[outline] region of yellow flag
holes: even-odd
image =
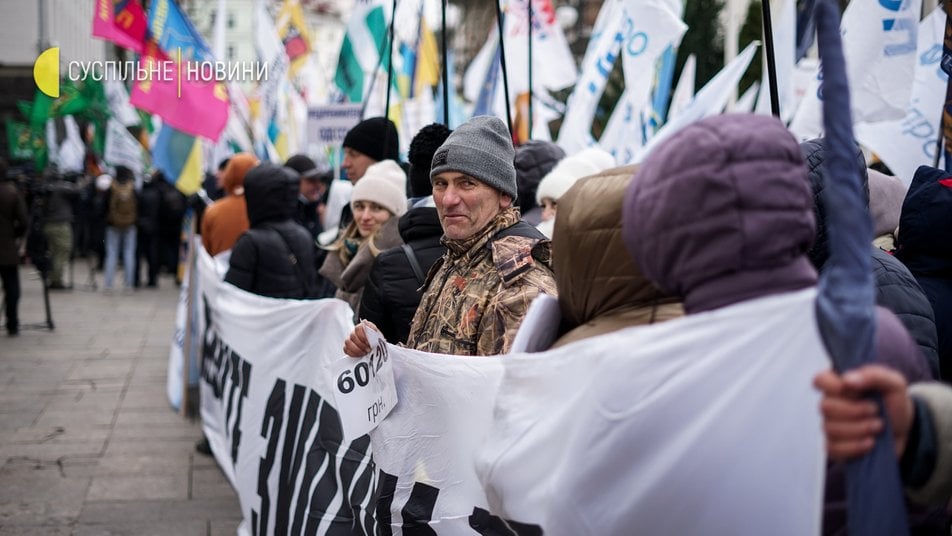
[[[289,76],[293,78],[306,61],[311,49],[311,39],[299,0],[284,0],[277,19],[277,28],[278,34],[285,48],[286,53],[290,61]]]
[[[418,94],[426,86],[433,87],[439,83],[440,75],[440,67],[439,54],[436,41],[432,31],[428,27],[425,18],[421,18],[420,27],[420,39],[417,57],[414,94]]]

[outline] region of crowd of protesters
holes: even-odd
[[[827,220],[838,207],[825,203],[827,146],[824,138],[798,143],[780,122],[765,116],[729,115],[702,120],[666,140],[639,166],[614,167],[611,155],[594,148],[567,155],[552,143],[535,141],[518,149],[499,118],[476,117],[452,131],[440,125],[425,126],[411,141],[408,166],[399,161],[397,132],[391,121],[378,117],[359,122],[344,139],[344,181],[306,155],[295,155],[279,166],[243,152],[227,159],[191,201],[204,247],[210,255],[230,254],[225,281],[254,294],[283,299],[341,298],[353,308],[355,329],[343,343],[346,354],[358,358],[370,351],[367,329],[377,329],[389,342],[424,351],[457,355],[498,355],[508,353],[530,305],[541,293],[557,297],[562,318],[554,348],[628,327],[710,312],[737,303],[814,287],[830,267],[836,246],[829,238]],[[854,161],[877,234],[868,245],[877,300],[873,364],[845,374],[829,371],[817,376],[830,460],[825,497],[824,533],[843,531],[843,463],[868,452],[884,423],[866,393],[881,393],[895,439],[898,465],[907,491],[910,525],[918,534],[948,534],[952,493],[952,388],[942,383],[952,376],[952,175],[934,168],[920,167],[907,190],[901,179],[870,169],[858,148]],[[18,266],[23,254],[22,238],[35,233],[45,241],[48,288],[65,288],[71,259],[91,254],[105,271],[105,290],[110,291],[120,259],[126,288],[157,285],[159,271],[176,269],[179,232],[187,201],[160,173],[147,177],[139,189],[130,170],[120,167],[112,174],[72,177],[48,176],[20,196],[12,181],[0,182],[0,259],[7,333],[17,334]]]
[[[6,328],[9,335],[18,335],[19,266],[28,261],[41,275],[46,289],[51,291],[98,290],[97,273],[103,273],[103,293],[113,293],[116,271],[122,268],[122,291],[129,293],[140,287],[157,288],[160,273],[178,274],[183,220],[188,198],[159,172],[137,178],[130,168],[118,165],[107,174],[97,171],[61,173],[52,168],[37,176],[0,162],[0,177],[2,200],[0,210],[0,271],[3,275]],[[88,280],[74,280],[74,266],[77,261],[87,266]]]

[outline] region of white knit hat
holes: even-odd
[[[113,179],[110,175],[106,174],[102,174],[97,177],[95,181],[96,189],[100,191],[105,191],[109,189],[113,181]]]
[[[360,180],[354,185],[351,197],[351,208],[356,201],[368,201],[373,202],[387,209],[397,217],[402,216],[407,210],[406,185],[406,174],[400,166],[393,160],[384,160],[369,166]]]
[[[560,161],[556,165],[540,182],[536,194],[537,201],[541,206],[543,198],[549,198],[556,201],[563,195],[580,179],[600,172],[615,166],[614,158],[607,152],[596,147],[591,147],[566,157]]]

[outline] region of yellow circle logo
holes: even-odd
[[[34,65],[33,74],[35,82],[39,90],[48,96],[54,98],[58,98],[60,94],[59,57],[59,47],[53,47],[42,52],[38,57]]]

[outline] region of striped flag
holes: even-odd
[[[365,82],[375,71],[379,62],[381,68],[387,70],[389,63],[385,58],[381,63],[380,58],[385,53],[387,29],[387,18],[383,3],[378,0],[357,0],[352,11],[339,55],[337,69],[334,80],[337,86],[350,102],[362,102],[365,98]]]

